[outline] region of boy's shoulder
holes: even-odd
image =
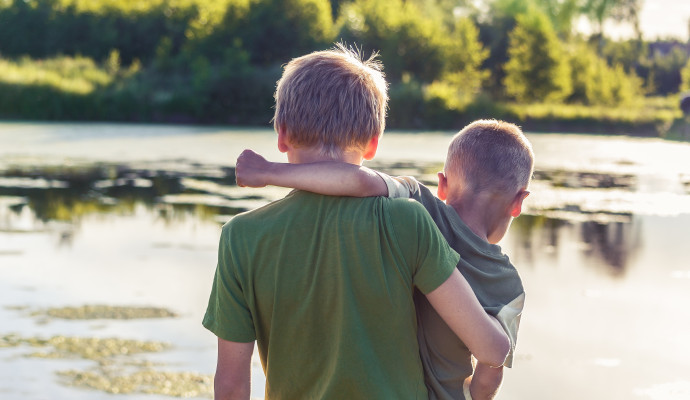
[[[387,197],[378,197],[382,203],[382,207],[387,209],[390,214],[391,218],[396,219],[404,218],[406,216],[420,216],[426,219],[429,217],[423,205],[413,199],[400,197],[393,198]]]

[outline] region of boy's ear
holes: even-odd
[[[379,142],[379,136],[375,136],[377,137],[372,138],[365,149],[364,154],[363,152],[363,157],[365,160],[369,160],[373,159],[376,154]]]
[[[438,172],[437,177],[438,175],[438,183],[439,181],[437,192],[438,196],[440,200],[444,201],[447,199],[448,185],[447,178],[444,173],[445,172]]]
[[[522,207],[524,199],[531,193],[529,191],[522,189],[515,196],[511,203],[510,210],[510,214],[513,218],[520,216]]]
[[[285,126],[281,125],[278,128],[278,148],[280,152],[284,153],[288,151],[290,147],[289,142],[287,136],[287,132]]]

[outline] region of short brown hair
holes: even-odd
[[[275,93],[275,104],[274,127],[277,132],[280,126],[286,130],[288,140],[294,145],[300,147],[320,147],[325,153],[333,155],[340,154],[344,150],[355,148],[363,150],[372,138],[380,136],[385,128],[385,119],[388,96],[386,83],[380,62],[376,61],[376,53],[365,61],[359,52],[339,44],[331,50],[319,51],[291,60],[286,66]]]
[[[468,125],[455,135],[449,146],[445,167],[446,174],[456,174],[464,179],[464,183],[473,191],[496,190],[511,194],[527,187],[533,173],[534,154],[530,143],[519,127],[511,123],[495,120],[478,120]]]

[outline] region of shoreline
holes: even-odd
[[[620,122],[603,119],[592,119],[576,123],[564,119],[546,118],[540,119],[530,118],[523,120],[504,115],[499,115],[494,118],[518,124],[526,133],[535,134],[552,134],[631,137],[646,138],[658,138],[676,141],[690,141],[690,120],[683,118],[676,118],[671,121]],[[167,121],[79,120],[37,120],[14,118],[0,118],[0,128],[4,125],[91,125],[96,126],[107,125],[141,127],[163,127],[196,128],[205,132],[215,129],[226,132],[254,130],[260,129],[273,130],[271,124],[261,125],[230,124],[195,122],[186,121],[180,122],[172,120]],[[440,133],[451,135],[475,119],[469,119],[465,122],[459,123],[456,128],[422,127],[418,128],[387,126],[386,132],[402,134],[414,134],[419,135]],[[482,118],[493,118],[486,116]]]

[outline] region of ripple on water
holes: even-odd
[[[635,395],[642,396],[652,400],[685,400],[690,399],[690,381],[674,381],[676,382],[671,382],[653,385],[648,387],[635,389]]]

